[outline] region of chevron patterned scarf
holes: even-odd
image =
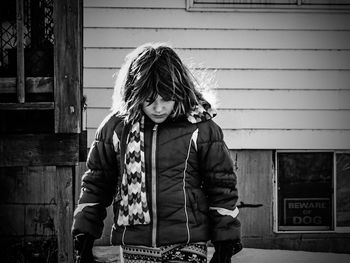
[[[124,168],[121,185],[121,197],[120,206],[117,224],[120,226],[124,226],[146,224],[150,224],[150,215],[149,208],[147,203],[146,188],[144,148],[144,115],[139,122],[134,123],[128,135],[126,143],[126,150],[124,160]],[[216,115],[215,111],[209,105],[197,106],[194,111],[187,115],[187,120],[192,123],[198,123],[210,119]]]
[[[146,189],[144,149],[144,117],[142,117],[141,121],[135,123],[132,127],[128,135],[125,155],[124,160],[124,169],[121,186],[121,197],[119,214],[117,224],[125,226],[129,225],[146,224],[150,224],[150,217],[146,194]]]

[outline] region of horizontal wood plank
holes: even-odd
[[[342,109],[346,110],[350,109],[350,90],[341,90],[337,91],[327,90],[316,90],[318,91],[310,90],[217,90],[218,102],[218,107],[226,109],[279,109],[283,110],[298,109],[306,109],[311,110],[315,109],[332,110],[337,110]]]
[[[350,89],[349,82],[350,84],[350,71],[312,71],[294,70],[290,71],[286,70],[217,70],[215,73],[215,79],[217,82],[217,88],[222,89],[284,89],[288,90],[301,89],[321,90],[326,89]]]
[[[85,0],[84,3],[84,7],[109,7],[116,8],[114,7],[125,8],[183,8],[183,10],[186,6],[185,1],[187,0],[146,0],[148,1],[140,0],[117,0],[119,1],[111,0],[101,0],[97,1],[93,0]]]
[[[55,202],[54,189],[55,189],[54,178],[56,171],[56,166],[29,166],[25,167],[0,167],[0,176],[2,183],[0,187],[0,203],[34,204],[49,204]]]
[[[316,149],[320,150],[324,149],[337,150],[345,150],[350,149],[350,131],[346,130],[254,130],[256,129],[240,130],[224,129],[224,139],[229,149]],[[88,129],[88,145],[90,146],[93,141],[96,129]]]
[[[218,113],[214,120],[224,129],[333,129],[337,130],[342,129],[346,129],[350,130],[350,110],[337,111],[317,110],[238,110],[231,109],[227,110],[218,110]],[[87,128],[97,128],[105,117],[110,112],[109,109],[97,108],[89,108],[87,116]]]
[[[26,109],[22,110],[14,110],[12,109],[8,110],[4,109],[0,110],[0,116],[1,122],[0,129],[0,133],[4,134],[12,134],[14,133],[19,134],[28,133],[26,134],[35,133],[54,133],[54,116],[53,109],[38,109],[34,108],[29,110]]]
[[[331,51],[327,50],[323,51],[297,50],[215,50],[211,49],[205,50],[182,50],[177,50],[179,55],[186,64],[193,68],[237,69],[291,69],[295,70],[302,69],[308,70],[312,69],[325,70],[331,69],[342,70],[350,70],[350,51]],[[87,48],[84,53],[85,67],[108,68],[115,68],[120,67],[123,63],[125,57],[132,49],[95,49]]]
[[[56,234],[57,225],[55,226],[54,218],[55,218],[57,211],[57,204],[45,205],[38,205],[32,204],[34,205],[26,205],[25,230],[25,235],[38,236],[52,236]]]
[[[239,29],[275,29],[298,30],[350,30],[349,14],[329,13],[314,13],[311,15],[307,13],[294,12],[286,13],[252,12],[187,12],[186,10],[174,9],[151,9],[99,8],[84,8],[84,27],[120,27],[135,28],[139,27],[148,28],[188,28],[189,24],[193,28]]]
[[[25,78],[25,87],[26,93],[52,93],[53,91],[53,78],[51,77],[29,77]],[[15,93],[16,91],[16,85],[17,81],[16,78],[0,78],[0,94]]]
[[[112,98],[113,90],[111,89],[86,89],[84,92],[87,99],[88,108],[93,107],[106,108],[110,108],[112,104]]]
[[[318,4],[323,4],[328,5],[326,4],[343,5],[348,5],[349,3],[349,1],[347,0],[303,0],[304,5],[305,4],[309,4],[313,5]]]
[[[221,89],[299,89],[350,89],[350,71],[312,71],[294,70],[290,71],[286,70],[207,70],[199,80],[200,82],[205,80],[205,78],[213,78],[217,83],[216,88]],[[118,69],[98,68],[84,68],[84,88],[113,88],[115,80],[115,74],[119,73]],[[202,71],[194,70],[193,73],[200,76]]]
[[[27,102],[23,103],[0,103],[0,110],[50,110],[54,109],[54,102]]]
[[[194,5],[189,7],[188,10],[193,11],[205,12],[209,11],[224,12],[269,12],[269,13],[276,12],[300,12],[313,13],[322,12],[326,13],[335,12],[343,13],[348,11],[349,7],[348,3],[338,4],[327,4],[314,2],[313,4],[306,4],[304,3],[298,4],[298,2],[294,0],[289,1],[275,1],[271,3],[264,1],[256,1],[236,3],[228,3],[223,5],[222,3],[215,3],[215,2],[210,5],[199,2]],[[288,2],[291,4],[286,4]]]
[[[218,103],[217,107],[225,109],[268,109],[291,110],[297,109],[300,110],[304,109],[311,110],[319,109],[324,110],[350,110],[350,90],[340,90],[336,91],[328,90],[222,90],[218,89],[216,93]],[[86,89],[85,94],[87,97],[88,107],[97,108],[109,108],[112,102],[111,97],[113,93],[113,89]]]
[[[119,70],[120,69],[100,68],[84,68],[83,74],[84,80],[83,78],[83,83],[84,89],[88,87],[101,88],[106,88],[104,87],[112,88],[114,85],[116,75],[114,74],[118,74]]]
[[[35,134],[29,135],[19,134],[17,135],[2,135],[0,138],[0,167],[36,165],[40,166],[59,165],[73,165],[77,163],[79,159],[79,134]]]
[[[134,48],[146,42],[168,42],[175,48],[191,48],[198,49],[202,48],[206,49],[210,48],[215,49],[313,49],[350,49],[350,31],[296,31],[274,30],[194,30],[190,28],[185,30],[181,29],[151,29],[99,28],[86,28],[84,31],[84,47]]]
[[[340,129],[350,130],[350,110],[338,111],[316,110],[219,110],[216,118],[215,119],[220,126],[225,129],[311,129],[315,129],[342,130]]]
[[[90,129],[97,129],[103,120],[110,112],[109,108],[88,108],[87,121],[87,128]]]
[[[252,130],[223,130],[226,143],[230,149],[315,149],[320,150],[324,149],[337,150],[345,150],[350,149],[350,130],[336,130],[338,131],[330,130]]]
[[[0,218],[1,225],[0,223],[0,235],[2,238],[4,237],[23,236],[25,232],[25,207],[24,205],[2,204],[0,206],[1,211]]]

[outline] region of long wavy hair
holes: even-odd
[[[142,105],[144,102],[151,103],[160,95],[163,99],[175,101],[173,112],[170,117],[175,118],[185,115],[193,110],[197,105],[204,104],[209,104],[204,98],[198,82],[187,66],[185,66],[177,54],[169,45],[162,43],[147,43],[138,47],[126,56],[125,62],[119,71],[115,84],[113,98],[112,111],[123,117],[125,121],[130,122],[138,121],[142,114]]]

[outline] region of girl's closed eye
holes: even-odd
[[[162,102],[167,102],[174,101],[174,99],[170,97],[165,97],[159,96],[159,101]],[[149,105],[150,105],[155,102],[155,100],[158,98],[152,99],[154,98],[147,98],[145,102]]]
[[[161,100],[165,102],[174,101],[174,99],[170,97],[168,98],[161,98]]]
[[[149,98],[147,100],[146,98],[145,104],[146,102],[147,106],[152,104],[152,103],[155,101]]]

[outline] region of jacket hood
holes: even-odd
[[[211,106],[208,102],[204,102],[204,103],[197,105],[191,112],[187,114],[187,120],[191,123],[198,123],[206,121],[211,119],[215,117],[217,113],[216,112]]]

